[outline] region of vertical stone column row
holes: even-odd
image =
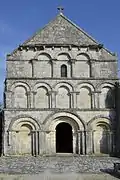
[[[94,94],[94,107],[95,109],[99,109],[100,108],[99,101],[99,96],[101,92],[99,91],[95,91]]]

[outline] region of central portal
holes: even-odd
[[[56,128],[56,153],[73,153],[73,143],[72,138],[73,140],[72,135],[72,129],[71,125],[67,124],[69,123],[62,122],[64,123],[59,123]]]

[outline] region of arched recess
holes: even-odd
[[[51,88],[48,84],[44,83],[37,83],[34,88],[34,93],[35,91],[34,95],[35,93],[34,98],[35,103],[34,101],[35,107],[36,108],[49,108],[50,102],[50,98],[49,93],[51,90]]]
[[[80,138],[79,137],[80,134],[78,134],[79,131],[84,132],[85,130],[85,125],[81,119],[78,116],[68,112],[57,112],[59,113],[52,114],[48,117],[47,117],[43,123],[44,123],[44,127],[46,132],[49,132],[46,135],[46,144],[48,147],[48,151],[52,153],[56,153],[56,139],[56,127],[61,123],[65,123],[69,124],[72,128],[72,140],[73,146],[72,144],[73,153],[80,153],[80,150],[85,148],[85,136],[84,136]],[[48,140],[49,138],[49,142]]]
[[[42,52],[44,53],[40,53],[37,57],[38,60],[47,60],[47,61],[51,59],[51,57],[48,53]]]
[[[70,92],[74,91],[74,90],[73,86],[69,83],[63,81],[59,83],[58,83],[53,86],[54,89],[57,93],[57,90],[60,88],[58,87],[65,86],[69,89]]]
[[[37,137],[35,133],[40,129],[38,124],[34,119],[25,117],[22,117],[13,122],[11,122],[8,132],[9,132],[9,138],[8,136],[9,141],[9,145],[11,146],[12,153],[17,155],[30,154],[35,154],[33,153],[36,148],[37,146],[38,148],[38,141]],[[38,149],[37,150],[38,152]]]
[[[92,92],[94,92],[94,88],[91,84],[85,83],[80,83],[82,84],[78,84],[75,89],[76,89],[77,93],[78,91],[77,96],[77,107],[81,109],[90,109],[92,108],[94,104],[93,105],[94,99],[93,95],[92,97]]]
[[[113,137],[112,136],[111,123],[109,119],[102,117],[100,117],[96,118],[98,117],[95,118],[88,123],[88,130],[92,132],[91,136],[89,136],[89,141],[93,144],[91,145],[92,147],[92,152],[96,154],[107,154],[111,153],[112,149],[112,141]]]
[[[90,77],[91,75],[91,68],[90,59],[88,55],[84,53],[80,53],[82,54],[78,54],[76,57],[75,69],[74,70],[76,74],[76,76],[83,77]]]
[[[60,86],[57,92],[56,101],[56,107],[59,108],[70,108],[70,98],[69,89],[65,86]]]
[[[74,114],[67,112],[60,112],[56,113],[53,113],[48,116],[44,121],[43,123],[45,126],[44,125],[45,130],[50,131],[54,131],[58,123],[59,124],[61,122],[65,122],[69,123],[72,127],[74,132],[77,130],[81,130],[82,131],[86,130],[86,125],[84,121],[78,116]],[[62,119],[62,121],[58,118],[62,118],[60,117],[67,117],[66,119]]]
[[[70,58],[70,55],[67,53],[61,53],[57,55],[57,60],[67,60],[67,62]]]
[[[100,108],[114,108],[115,106],[115,89],[113,85],[105,83],[106,84],[102,84],[100,87],[100,90],[101,92],[99,96],[99,104]]]
[[[15,87],[20,86],[26,87],[25,88],[27,91],[29,93],[31,89],[29,85],[27,83],[20,81],[16,82],[14,82],[11,87],[10,90],[12,92],[14,92]]]
[[[27,108],[27,103],[28,105],[27,100],[28,102],[27,97],[27,92],[25,87],[23,86],[16,86],[14,90],[14,102],[13,100],[14,104],[14,108]]]
[[[90,58],[88,54],[86,53],[81,53],[77,55],[76,58],[77,60],[81,60],[88,61]]]
[[[34,76],[37,78],[42,77],[40,78],[51,77],[52,75],[52,67],[51,58],[50,54],[49,54],[46,52],[42,52],[39,54],[37,54],[35,58],[38,60],[34,62],[33,68],[34,72]]]
[[[48,93],[47,89],[43,86],[39,87],[38,86],[37,91],[35,97],[35,108],[48,108],[49,106],[49,100]]]
[[[31,102],[28,103],[30,89],[28,85],[26,83],[22,82],[17,82],[13,84],[11,88],[12,95],[11,99],[12,99],[11,103],[12,107],[17,108],[25,108],[29,107],[29,103]]]
[[[73,88],[70,84],[63,82],[59,83],[55,86],[54,90],[55,88],[56,94],[56,107],[59,108],[70,108],[71,106],[71,102],[72,104],[71,100],[71,96],[70,92],[74,91],[73,90]]]

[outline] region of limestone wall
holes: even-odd
[[[98,50],[94,49],[82,48],[77,48],[62,47],[62,49],[59,47],[47,47],[43,50],[37,49],[39,50],[34,51],[34,49],[29,49],[17,50],[15,54],[14,59],[12,56],[8,56],[7,67],[7,77],[27,77],[45,78],[52,77],[59,78],[61,77],[60,70],[62,64],[65,64],[67,67],[68,73],[67,77],[86,78],[92,77],[95,78],[117,78],[117,63],[116,56],[112,55],[103,49]]]

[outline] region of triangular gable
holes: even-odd
[[[31,45],[48,44],[65,44],[82,45],[94,45],[98,44],[96,41],[85,32],[77,26],[66,17],[62,14],[59,14],[58,16],[42,29],[40,30],[32,37],[24,43],[22,44],[25,45]]]

